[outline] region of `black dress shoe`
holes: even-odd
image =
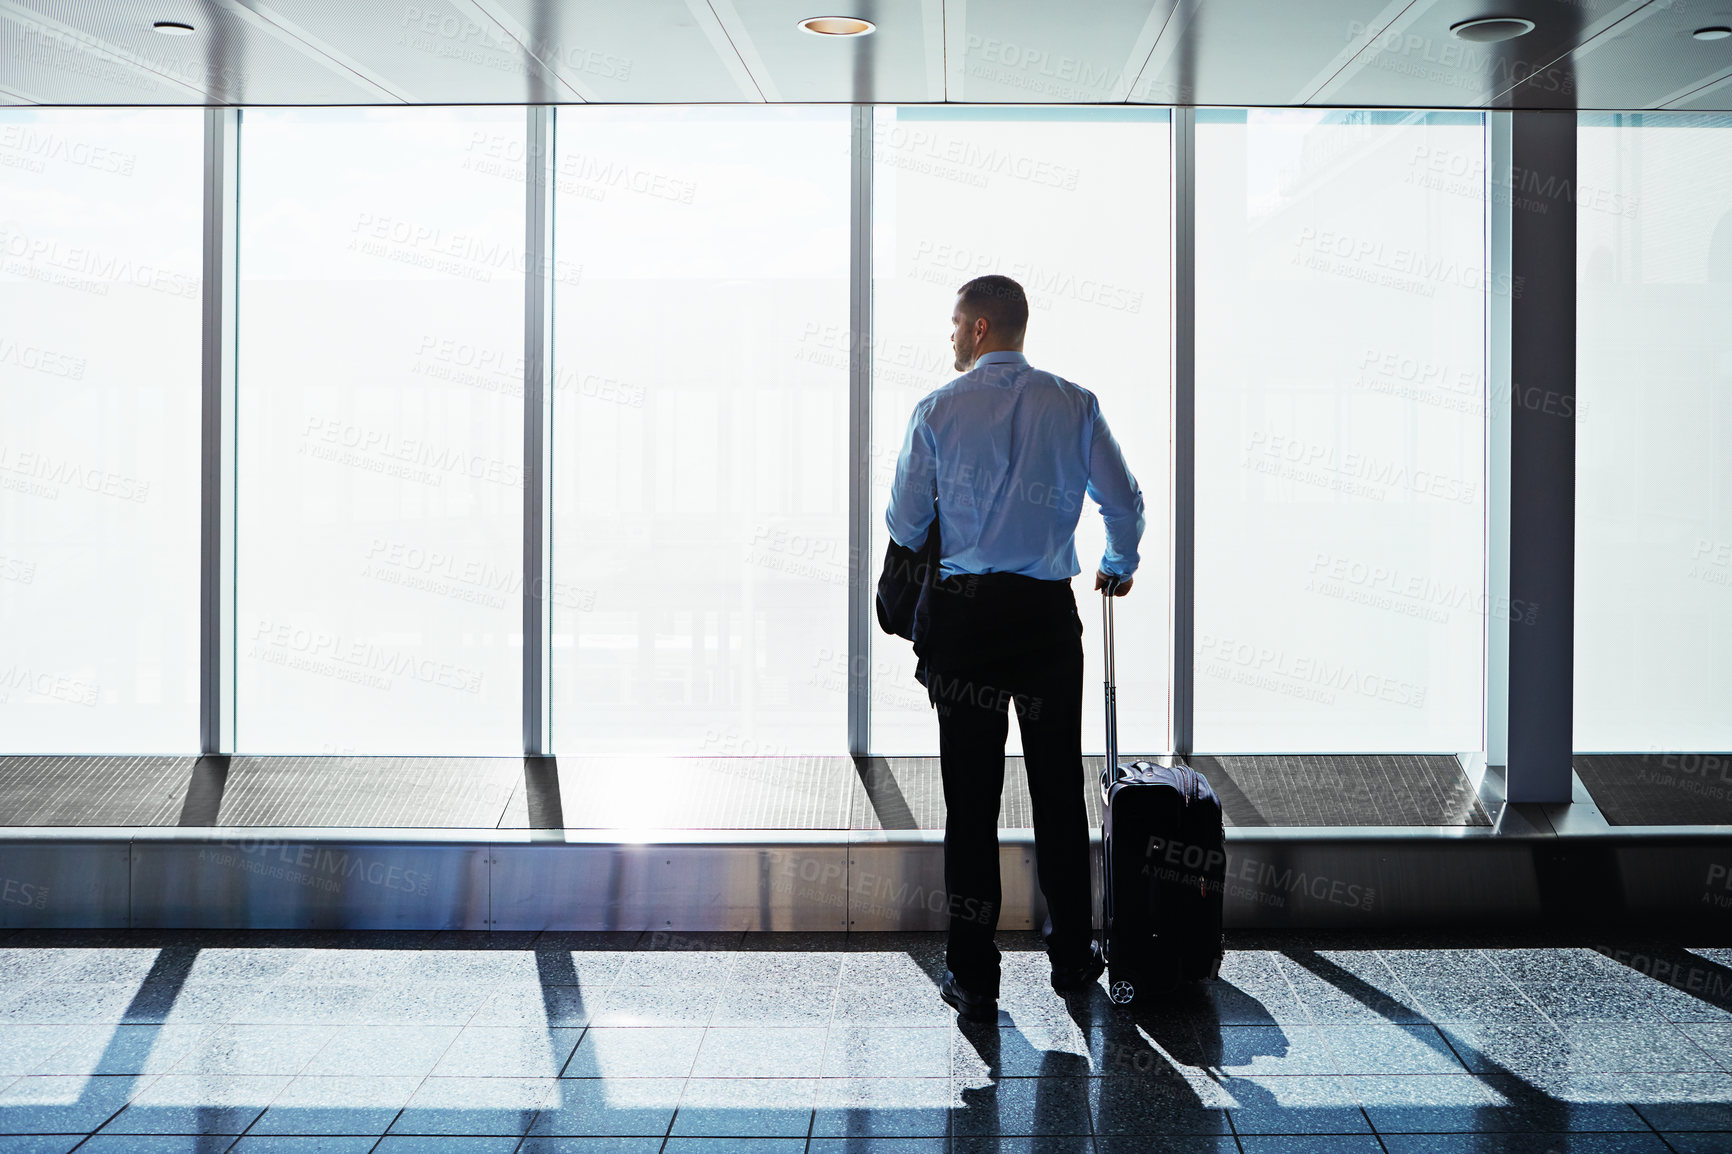
[[[977,1022],[997,1022],[997,998],[973,995],[965,991],[956,980],[953,974],[947,970],[939,990],[941,999],[955,1010],[965,1020]]]
[[[1105,963],[1098,944],[1091,944],[1091,952],[1088,960],[1080,965],[1053,969],[1051,980],[1052,987],[1060,994],[1068,994],[1080,992],[1093,985],[1104,971]]]

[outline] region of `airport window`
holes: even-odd
[[[1199,112],[1196,139],[1196,473],[1195,748],[1205,752],[1452,752],[1481,749],[1483,631],[1484,597],[1485,294],[1511,291],[1488,280],[1484,256],[1483,119],[1472,113],[1253,110]]]
[[[909,108],[874,110],[872,557],[881,558],[888,538],[883,516],[898,454],[916,401],[955,376],[949,339],[955,293],[965,281],[989,273],[1007,274],[1023,283],[1031,305],[1026,351],[1031,363],[1092,390],[1143,491],[1147,521],[1135,587],[1116,611],[1121,749],[1161,753],[1170,748],[1169,538],[1171,157],[1167,110]],[[907,642],[874,632],[871,666],[871,752],[882,755],[937,754],[937,726]],[[1085,629],[1084,745],[1101,749],[1100,597],[1092,588],[1105,543],[1098,507],[1084,497],[1075,546],[1081,571],[1071,584]],[[1010,750],[1020,751],[1020,737],[1011,725]]]
[[[523,272],[525,225],[521,110],[247,110],[241,123],[239,239],[237,497],[237,744],[243,753],[520,754]]]
[[[0,727],[7,753],[185,753],[198,749],[199,527],[202,118],[197,111],[64,111],[0,109],[0,639]]]
[[[1637,113],[1581,116],[1578,132],[1578,272],[1576,432],[1577,457],[1574,745],[1583,752],[1722,750],[1732,746],[1732,656],[1724,640],[1732,634],[1732,404],[1732,358],[1725,335],[1732,297],[1732,116]]]
[[[558,754],[773,756],[847,751],[851,116],[845,107],[562,107],[554,163],[550,705]],[[1480,749],[1484,619],[1524,609],[1488,603],[1484,579],[1486,403],[1484,297],[1513,290],[1485,272],[1484,118],[1478,113],[1218,110],[1196,116],[1196,741],[1200,752],[1453,752]],[[509,754],[521,751],[525,123],[521,110],[248,110],[242,119],[238,242],[235,690],[240,753]],[[193,744],[197,707],[199,120],[192,114],[7,112],[6,319],[0,607],[14,644],[0,708],[20,749],[177,750]],[[885,107],[872,111],[872,288],[869,567],[882,555],[887,488],[913,403],[952,377],[948,311],[961,282],[990,271],[1018,277],[1031,293],[1030,359],[1094,391],[1141,484],[1148,516],[1137,590],[1118,613],[1121,747],[1128,753],[1170,750],[1171,129],[1166,109]],[[1633,568],[1581,569],[1579,700],[1627,703],[1577,709],[1583,748],[1714,744],[1713,659],[1685,669],[1660,640],[1722,625],[1724,510],[1712,502],[1718,364],[1710,346],[1725,254],[1710,182],[1670,178],[1666,199],[1641,184],[1668,170],[1716,171],[1719,120],[1650,118],[1583,126],[1582,309],[1652,308],[1658,320],[1622,331],[1584,319],[1582,412],[1635,405],[1631,365],[1675,403],[1582,425],[1582,544],[1622,542],[1689,554],[1651,629],[1632,625]],[[868,660],[872,754],[934,754],[937,730],[906,643],[873,632]],[[1084,502],[1074,588],[1085,627],[1087,745],[1098,743],[1100,518]],[[1686,425],[1701,451],[1627,459],[1609,441],[1614,423],[1666,436]],[[1633,664],[1680,680],[1642,736],[1624,674]],[[52,264],[56,251],[153,273],[110,284]],[[32,469],[68,464],[108,482],[44,497]],[[94,326],[129,333],[145,352],[121,365],[82,336]],[[126,181],[125,204],[153,204],[149,229],[108,206],[106,182]],[[78,586],[41,577],[76,562]],[[68,647],[67,628],[101,632]]]
[[[850,116],[847,108],[561,108],[557,117],[553,393],[552,717],[554,748],[561,754],[777,756],[847,753]]]

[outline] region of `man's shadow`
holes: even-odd
[[[1036,1048],[1022,1031],[1001,1018],[999,1023],[974,1023],[958,1020],[959,1029],[987,1069],[989,1081],[983,1086],[964,1087],[960,1092],[960,1105],[953,1108],[951,1126],[953,1136],[1044,1135],[1041,1149],[1056,1154],[1086,1154],[1093,1150],[1090,1059],[1082,1054]]]
[[[1238,1066],[1260,1056],[1284,1057],[1289,1049],[1286,1035],[1254,997],[1227,982],[1191,983],[1140,998],[1130,1008],[1113,1004],[1100,984],[1066,999],[1067,1014],[1087,1043],[1087,1053],[1036,1049],[1023,1032],[1002,1016],[998,1025],[957,1023],[989,1074],[987,1085],[964,1088],[953,1118],[953,1134],[1038,1134],[1058,1137],[1041,1145],[1070,1154],[1063,1136],[1074,1136],[1077,1154],[1089,1148],[1087,1135],[1231,1134],[1225,1104],[1276,1107],[1273,1096],[1259,1086],[1222,1075],[1223,1062]],[[1234,1026],[1261,1026],[1266,1028],[1223,1030],[1223,1013]],[[1206,1094],[1209,1082],[1225,1091]]]

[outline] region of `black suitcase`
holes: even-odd
[[[1144,761],[1118,765],[1113,639],[1113,596],[1110,588],[1103,597],[1107,758],[1103,771],[1104,929],[1109,995],[1114,1002],[1128,1003],[1147,993],[1169,990],[1183,982],[1217,977],[1222,956],[1222,913],[1226,858],[1221,804],[1203,774],[1185,765],[1166,766]]]

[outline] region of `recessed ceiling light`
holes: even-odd
[[[1732,28],[1722,26],[1701,28],[1693,32],[1692,36],[1696,39],[1704,41],[1711,41],[1724,39],[1732,36]]]
[[[875,25],[869,21],[852,17],[827,16],[810,18],[799,21],[798,28],[816,35],[831,37],[850,37],[866,35],[875,31]]]
[[[1517,17],[1483,17],[1460,22],[1450,26],[1450,32],[1457,37],[1472,42],[1485,43],[1505,41],[1526,34],[1536,27],[1533,21]]]
[[[172,36],[185,36],[190,35],[195,31],[192,25],[181,22],[173,21],[158,21],[153,24],[153,28],[160,34]]]

